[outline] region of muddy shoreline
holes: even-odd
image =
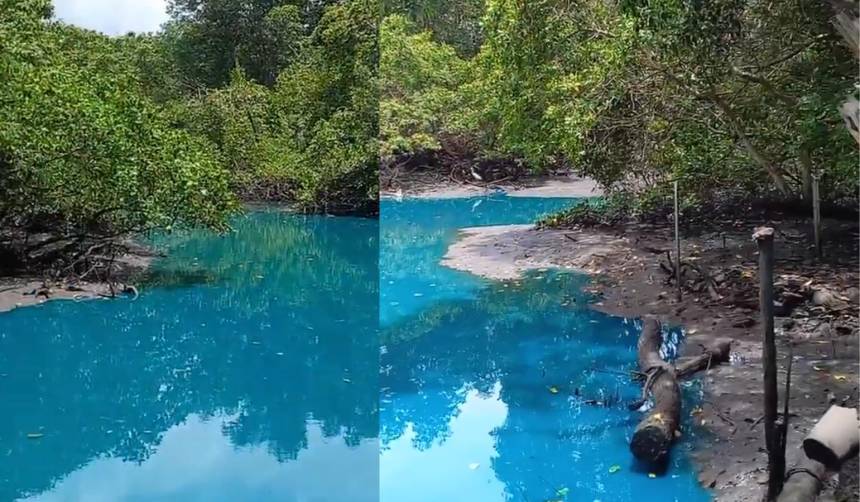
[[[688,334],[686,349],[695,351],[699,345],[724,336],[733,339],[733,363],[712,368],[702,377],[705,394],[701,409],[681,411],[695,414],[699,441],[692,454],[702,485],[712,490],[716,501],[760,501],[767,475],[762,424],[761,348],[757,306],[748,300],[757,296],[756,272],[757,254],[751,236],[756,225],[768,222],[778,229],[776,271],[777,280],[799,280],[832,292],[847,302],[838,311],[808,301],[776,319],[780,383],[784,380],[790,345],[793,354],[791,400],[787,462],[790,468],[799,454],[802,439],[831,403],[858,406],[858,269],[854,223],[824,221],[832,237],[842,242],[834,245],[834,256],[818,264],[806,245],[806,222],[800,221],[748,222],[683,236],[682,254],[700,267],[726,273],[739,271],[749,293],[739,299],[737,293],[685,292],[680,302],[675,299],[675,286],[666,283],[667,274],[660,267],[662,251],[672,246],[670,225],[626,225],[620,228],[539,230],[527,224],[463,229],[457,242],[450,246],[442,262],[447,266],[497,280],[510,280],[530,269],[552,267],[588,273],[593,279],[588,289],[597,297],[592,308],[613,315],[632,317],[655,315],[666,323],[683,326]],[[820,501],[857,500],[856,461],[828,480]],[[852,236],[846,248],[845,235]]]
[[[433,173],[412,172],[401,176],[396,183],[381,191],[381,197],[398,198],[402,197],[415,198],[465,198],[492,194],[500,191],[511,197],[572,197],[576,198],[595,197],[602,195],[602,191],[594,180],[573,176],[531,176],[513,180],[484,183],[463,183],[440,179]]]
[[[77,301],[113,298],[127,294],[135,295],[137,290],[133,285],[135,278],[144,273],[157,255],[148,250],[141,248],[118,258],[114,264],[116,268],[112,282],[80,280],[51,280],[34,274],[0,277],[0,314],[24,307],[32,307],[56,300]]]

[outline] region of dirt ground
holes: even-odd
[[[766,224],[775,228],[775,282],[780,308],[775,322],[779,357],[779,387],[782,395],[790,352],[792,358],[787,462],[789,469],[802,452],[799,444],[814,424],[832,403],[855,407],[858,403],[858,300],[858,230],[856,222],[824,220],[824,259],[814,258],[808,221],[779,218],[730,222],[682,232],[682,257],[703,273],[690,271],[681,302],[675,300],[676,287],[659,263],[666,263],[665,251],[674,248],[670,224],[631,224],[609,229],[538,230],[528,225],[466,229],[444,258],[445,265],[496,279],[510,279],[531,268],[560,267],[590,273],[594,279],[589,289],[598,297],[593,308],[614,315],[637,317],[652,314],[666,323],[683,326],[688,334],[686,349],[694,352],[714,338],[733,338],[731,363],[711,368],[704,376],[705,399],[701,409],[682,411],[694,414],[702,439],[692,453],[702,485],[712,488],[717,501],[760,501],[767,477],[762,414],[761,330],[758,317],[757,247],[752,238],[755,227]],[[856,461],[831,477],[820,501],[858,501]]]

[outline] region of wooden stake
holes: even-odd
[[[679,231],[679,198],[678,194],[679,190],[679,183],[676,179],[674,182],[674,222],[675,244],[675,276],[677,287],[676,299],[679,303],[682,299],[681,270],[680,236]]]
[[[814,243],[817,257],[822,258],[821,229],[820,198],[819,185],[820,174],[817,173],[812,175],[812,195],[813,217]]]
[[[784,459],[786,454],[789,421],[791,376],[793,360],[793,346],[789,343],[789,352],[787,361],[786,376],[784,395],[783,422],[780,434],[780,454]]]
[[[781,446],[780,434],[776,427],[777,410],[778,404],[776,350],[774,332],[773,289],[773,241],[774,229],[767,227],[757,228],[752,237],[757,241],[759,252],[759,294],[763,343],[764,391],[764,422],[766,447],[768,455],[768,469],[769,475],[766,501],[775,501],[782,488],[785,471],[785,459]]]

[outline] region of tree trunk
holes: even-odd
[[[636,459],[659,468],[665,466],[672,444],[678,435],[681,410],[681,395],[678,378],[692,375],[697,371],[711,367],[728,360],[732,341],[728,339],[718,339],[711,347],[703,347],[703,353],[697,356],[684,358],[674,367],[660,357],[660,349],[663,341],[660,322],[654,317],[645,317],[637,347],[638,363],[641,373],[646,375],[643,391],[643,402],[650,392],[653,397],[654,406],[639,423],[631,440],[630,449]]]
[[[809,152],[806,147],[801,147],[799,154],[799,158],[801,169],[802,195],[803,199],[806,204],[812,204],[812,164]]]
[[[742,146],[749,156],[758,164],[767,171],[777,189],[784,195],[790,194],[781,171],[756,148],[749,139],[740,124],[740,121],[728,104],[715,93],[713,91],[709,96],[711,101],[718,107],[723,114],[725,119],[738,137]]]

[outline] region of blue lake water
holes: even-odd
[[[520,281],[492,282],[439,266],[439,260],[460,227],[532,221],[538,215],[571,204],[564,199],[510,199],[500,195],[475,199],[383,201],[380,221],[351,218],[302,217],[274,211],[257,212],[237,219],[230,235],[194,233],[154,239],[169,255],[155,264],[137,300],[57,301],[0,315],[0,500],[93,502],[108,501],[460,501],[706,501],[710,495],[697,485],[685,453],[696,433],[688,423],[667,473],[653,478],[633,464],[626,444],[638,418],[625,404],[638,396],[639,388],[618,373],[633,368],[638,323],[588,310],[584,276],[539,270]],[[696,399],[696,388],[687,388],[687,399]]]
[[[695,428],[687,423],[667,471],[654,477],[633,462],[627,443],[641,415],[627,410],[627,403],[639,397],[640,387],[622,374],[635,368],[635,346],[640,327],[637,321],[600,314],[586,307],[589,299],[580,289],[588,282],[583,275],[539,270],[518,281],[491,282],[439,266],[439,261],[461,227],[532,222],[539,215],[570,205],[571,200],[516,198],[498,195],[468,199],[383,201],[380,210],[380,323],[382,344],[380,391],[380,491],[382,501],[589,501],[616,502],[639,501],[707,501],[711,496],[698,485],[686,454],[695,436]],[[688,404],[696,398],[696,387],[684,388]],[[677,343],[681,334],[672,331],[667,338]]]
[[[353,218],[302,217],[274,211],[254,213],[238,219],[226,237],[200,233],[157,239],[159,245],[170,251],[169,257],[157,262],[138,299],[50,302],[0,315],[0,501],[22,500],[35,501],[378,501],[378,221]]]

